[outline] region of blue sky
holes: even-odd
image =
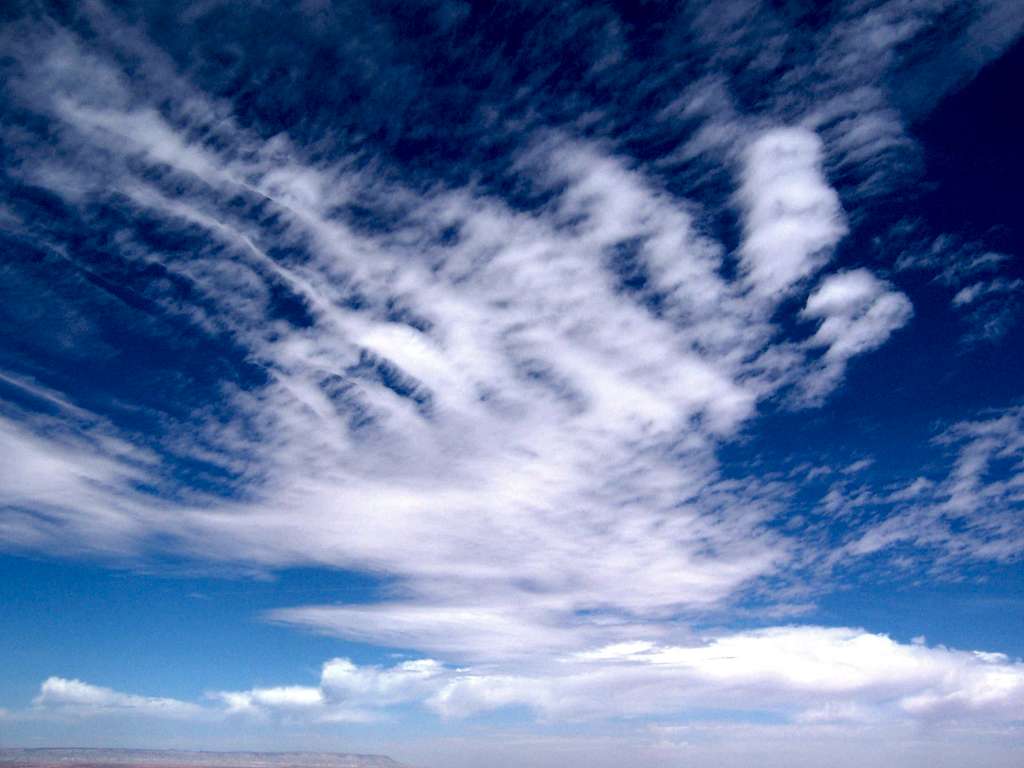
[[[890,2],[673,4],[262,3],[7,4],[0,18],[0,328],[0,744],[380,751],[416,765],[821,765],[1019,765],[1024,755],[1024,402],[1024,233],[1018,215],[1024,10],[1018,2]]]

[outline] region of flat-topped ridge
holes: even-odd
[[[384,755],[322,752],[267,752],[245,751],[232,752],[212,751],[83,748],[22,748],[18,749],[0,749],[0,763],[7,768],[41,768],[45,766],[74,766],[82,768],[103,768],[107,766],[119,766],[172,768],[176,767],[201,768],[208,766],[212,768],[402,768],[401,764]]]

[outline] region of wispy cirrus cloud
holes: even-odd
[[[720,464],[721,447],[751,438],[763,409],[820,407],[843,384],[848,366],[907,326],[915,310],[896,276],[836,253],[860,219],[849,204],[880,193],[914,157],[897,99],[882,83],[901,67],[903,46],[938,23],[926,3],[889,3],[866,15],[846,8],[803,55],[783,16],[761,8],[754,26],[739,15],[708,11],[691,20],[710,67],[681,98],[638,93],[658,105],[658,120],[602,134],[599,110],[573,121],[505,123],[496,107],[484,134],[517,139],[502,162],[441,177],[400,179],[351,136],[351,151],[300,110],[288,130],[267,131],[253,102],[206,91],[141,33],[95,5],[82,14],[112,42],[108,51],[56,23],[5,37],[14,63],[7,86],[18,115],[1,129],[17,160],[6,171],[23,204],[3,210],[4,236],[53,287],[52,311],[94,300],[88,348],[115,372],[76,397],[37,353],[39,381],[3,374],[12,401],[0,414],[0,450],[19,459],[0,468],[0,532],[4,548],[145,564],[154,555],[222,571],[312,567],[369,572],[386,584],[374,602],[290,604],[264,614],[272,622],[430,656],[385,667],[332,659],[313,683],[213,692],[203,705],[123,693],[60,677],[45,681],[35,704],[42,711],[184,717],[254,716],[312,722],[370,722],[415,705],[454,719],[515,706],[548,720],[667,715],[712,706],[755,712],[803,724],[973,718],[1013,721],[1021,703],[1021,664],[1001,656],[903,644],[862,630],[808,626],[698,636],[688,620],[759,598],[762,619],[807,612],[806,596],[852,560],[911,546],[922,570],[968,560],[1012,561],[1024,552],[1015,530],[1020,472],[987,474],[1019,456],[1019,412],[954,427],[948,441],[959,448],[944,479],[906,478],[905,486],[826,495],[821,507],[848,524],[834,546],[790,516],[800,480]],[[965,307],[1002,289],[992,259],[967,267],[952,303]],[[659,161],[645,164],[626,148],[646,131],[676,131]],[[602,57],[580,75],[599,88]],[[848,482],[868,465],[857,461],[838,473]],[[144,360],[156,373],[129,389]],[[390,112],[379,133],[402,130]],[[755,99],[749,78],[772,85]]]

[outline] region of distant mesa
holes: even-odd
[[[39,748],[35,749],[0,749],[0,768],[273,768],[405,768],[401,764],[386,756],[369,754],[296,752],[230,752],[166,750],[72,749]]]

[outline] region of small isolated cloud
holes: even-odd
[[[851,463],[840,470],[843,475],[852,475],[860,473],[874,465],[875,461],[873,458],[864,458]]]
[[[1000,654],[966,652],[927,647],[921,641],[903,645],[888,637],[856,629],[786,626],[716,637],[692,646],[661,645],[650,641],[627,641],[584,651],[524,673],[484,667],[454,669],[425,658],[391,668],[359,667],[343,659],[326,663],[321,682],[323,715],[332,705],[376,712],[388,706],[416,702],[446,717],[464,717],[506,707],[526,707],[543,719],[569,719],[648,714],[684,714],[691,709],[709,707],[772,713],[795,722],[873,721],[884,718],[962,718],[980,714],[1014,721],[1024,700],[1024,664]]]
[[[643,643],[624,643],[580,654],[569,671],[548,676],[495,676],[458,673],[427,704],[444,715],[461,716],[511,705],[524,705],[549,718],[681,712],[700,707],[769,712],[798,722],[850,720],[987,716],[1009,721],[1017,720],[1024,697],[1024,665],[999,654],[973,653],[894,642],[891,638],[854,629],[806,626],[771,628],[719,637],[697,646],[660,646]]]
[[[806,343],[811,347],[825,349],[818,368],[804,383],[804,394],[809,401],[817,401],[833,388],[836,380],[841,378],[850,359],[879,347],[897,330],[905,325],[913,315],[913,308],[907,297],[865,269],[856,269],[827,276],[809,297],[801,313],[804,318],[819,322],[815,333]]]

